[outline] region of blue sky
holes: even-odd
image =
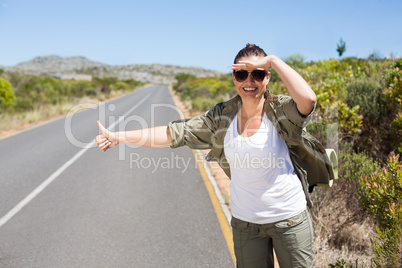
[[[402,0],[347,0],[330,1],[326,0],[312,1],[271,1],[207,0],[201,1],[155,0],[151,1],[121,0],[108,1],[100,0],[0,0],[0,65],[11,66],[38,56],[52,55],[67,56],[84,56],[92,60],[114,65],[133,64],[151,64],[155,63],[185,66],[197,66],[218,71],[229,72],[233,59],[238,51],[247,43],[254,43],[262,47],[269,54],[274,54],[282,58],[298,53],[303,54],[307,61],[337,58],[336,46],[341,37],[346,43],[345,57],[350,56],[366,58],[375,51],[386,58],[391,53],[397,56],[402,56]]]

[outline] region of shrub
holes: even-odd
[[[14,110],[17,112],[21,112],[33,110],[34,106],[33,107],[33,103],[31,99],[23,98],[16,98],[16,100]]]
[[[392,120],[391,126],[393,131],[392,135],[393,141],[391,143],[395,150],[402,153],[402,58],[394,63],[391,70],[387,71],[384,76],[385,84],[385,96],[389,105],[390,115],[393,121]]]
[[[346,104],[340,101],[339,100],[337,107],[338,108],[337,115],[337,119],[339,123],[340,129],[341,130],[343,135],[350,136],[356,136],[361,132],[362,122],[362,117],[358,115],[358,112],[360,107],[358,106],[354,106],[353,108],[349,108]]]
[[[84,92],[85,96],[97,96],[98,94],[98,92],[93,88],[86,88]]]
[[[345,148],[339,156],[340,160],[339,159],[339,164],[340,168],[339,173],[340,177],[346,178],[348,180],[352,182],[360,182],[360,180],[363,175],[367,175],[371,174],[380,169],[380,164],[369,157],[364,153],[356,153],[352,151],[352,143],[348,143],[343,145]]]
[[[307,126],[307,130],[310,132],[325,146],[328,139],[327,135],[332,133],[328,133],[328,131],[337,131],[339,136],[334,138],[338,139],[351,138],[353,139],[360,134],[362,126],[362,116],[358,114],[359,106],[356,106],[350,109],[343,101],[338,101],[333,104],[329,104],[325,109],[321,108],[318,108],[312,123]],[[333,129],[335,126],[337,129]]]
[[[210,89],[210,91],[212,94],[212,96],[216,96],[220,94],[226,94],[230,92],[233,88],[233,85],[228,81],[218,81],[212,85]]]
[[[58,91],[56,91],[50,83],[46,83],[42,85],[42,90],[46,98],[46,102],[53,104],[55,104],[57,103],[59,98],[59,94]]]
[[[129,84],[126,83],[121,81],[119,81],[113,84],[112,85],[112,90],[120,90],[129,91],[130,87]]]
[[[117,82],[118,81],[117,78],[112,77],[108,77],[102,78],[95,77],[93,80],[93,83],[96,89],[103,93],[107,94],[106,95],[110,94],[111,90],[111,85]],[[80,82],[82,82],[81,80]],[[83,90],[82,92],[84,92]]]
[[[402,153],[402,140],[401,136],[402,130],[402,112],[399,112],[391,124],[393,130],[395,130],[395,131],[394,135],[397,136],[393,139],[394,141],[393,145],[398,152],[398,153]],[[398,142],[399,140],[399,144]]]
[[[199,98],[199,97],[191,101],[192,105],[192,107],[196,110],[203,112],[213,108],[217,102],[216,100],[208,98]]]
[[[73,81],[68,83],[68,86],[70,94],[74,97],[80,98],[84,96],[86,91],[94,89],[94,85],[91,82],[87,81]]]
[[[382,96],[382,91],[381,87],[371,80],[364,79],[360,79],[351,83],[347,88],[347,94],[345,102],[347,103],[350,108],[354,107],[358,105],[360,106],[359,112],[365,117],[377,117],[384,113],[384,108],[385,104]]]
[[[378,267],[402,267],[402,164],[399,160],[399,155],[391,153],[389,157],[387,166],[383,168],[380,172],[375,172],[368,176],[363,176],[361,182],[361,198],[360,202],[361,206],[367,208],[368,212],[376,217],[377,221],[377,238],[372,238],[372,247],[376,257],[372,260]]]
[[[14,104],[15,96],[13,88],[11,84],[8,80],[5,79],[0,77],[0,105],[5,106],[3,107],[11,106]]]
[[[196,78],[195,76],[187,73],[180,73],[176,75],[175,78],[177,82],[173,85],[174,90],[181,92],[181,88],[183,84],[184,84],[188,81],[193,80]]]
[[[132,79],[128,79],[130,80],[124,80],[123,82],[127,83],[131,89],[133,89],[140,86],[145,85],[145,83],[143,82]]]
[[[387,100],[391,102],[391,105],[400,105],[396,107],[393,108],[400,110],[402,109],[401,105],[402,103],[402,59],[399,59],[401,60],[395,62],[391,69],[387,71],[386,72],[384,76],[385,86],[385,95]]]

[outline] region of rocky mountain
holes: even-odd
[[[175,81],[175,76],[179,73],[187,73],[195,75],[197,77],[203,77],[218,76],[223,73],[196,67],[186,67],[167,65],[156,64],[146,65],[133,64],[127,65],[110,65],[90,60],[84,57],[63,57],[53,55],[37,57],[28,61],[20,63],[14,66],[8,67],[1,67],[4,71],[35,75],[47,75],[63,79],[87,80],[91,80],[93,76],[100,77],[115,77],[122,80],[133,79],[149,83],[156,83],[169,84]]]

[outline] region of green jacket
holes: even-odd
[[[324,185],[331,186],[336,174],[336,163],[332,163],[327,155],[325,148],[311,135],[305,131],[305,126],[309,120],[311,115],[307,116],[302,116],[298,111],[295,103],[291,97],[280,95],[273,95],[267,92],[266,95],[266,101],[264,107],[266,115],[276,128],[278,132],[289,148],[290,157],[294,166],[295,172],[301,181],[305,193],[308,206],[312,208],[312,202],[308,193],[311,193],[315,185]],[[175,148],[185,145],[193,149],[211,149],[206,157],[207,161],[216,161],[230,179],[230,168],[224,153],[224,138],[229,125],[240,108],[241,104],[241,99],[238,95],[227,102],[219,103],[215,107],[204,114],[190,119],[180,120],[169,123],[169,126],[172,142],[171,148]]]

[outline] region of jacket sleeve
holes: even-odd
[[[285,96],[281,96],[282,98],[281,103],[282,101],[283,108],[283,112],[286,118],[295,125],[300,128],[304,128],[310,120],[312,116],[315,109],[315,106],[312,110],[308,115],[303,115],[298,111],[297,106],[295,102],[291,97]]]
[[[171,138],[172,143],[170,148],[175,148],[186,145],[193,149],[208,149],[212,148],[213,141],[213,137],[215,130],[215,126],[213,114],[213,110],[209,110],[205,114],[188,119],[174,121],[169,123],[168,127],[169,127]]]

